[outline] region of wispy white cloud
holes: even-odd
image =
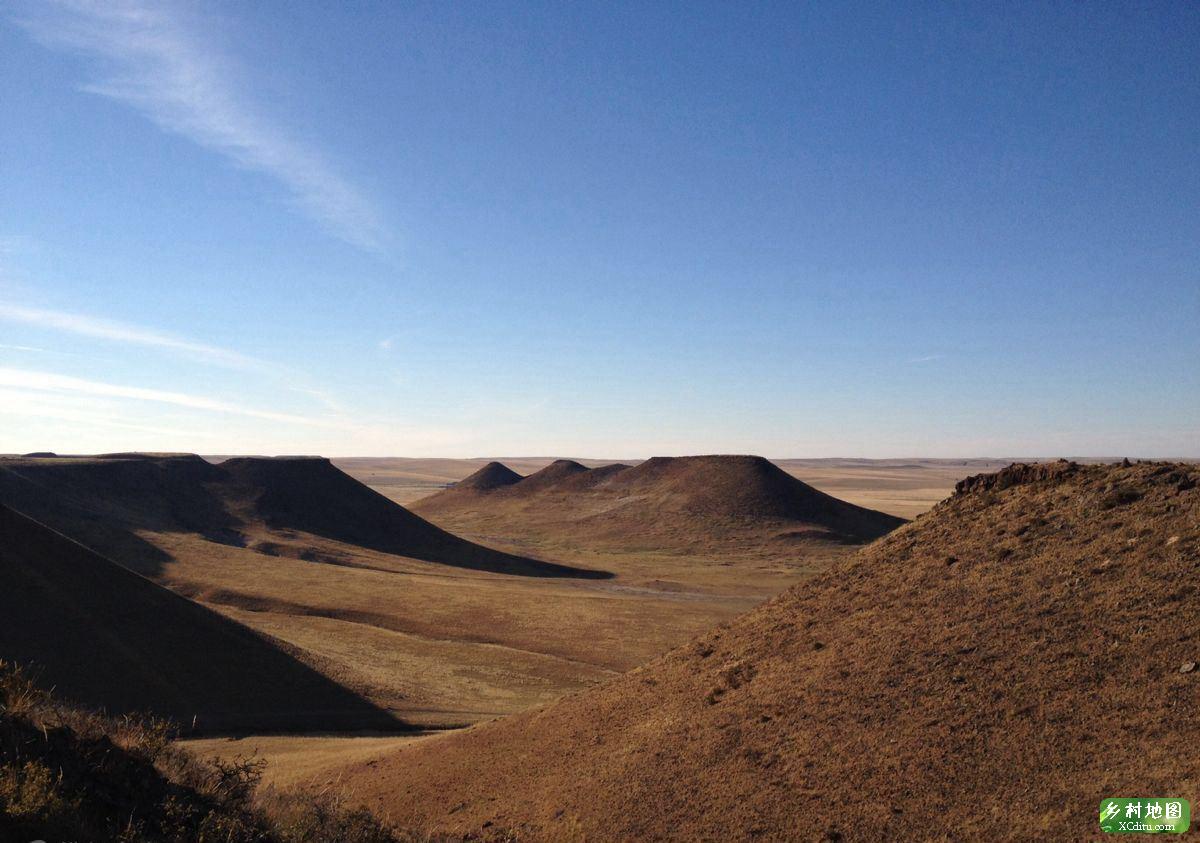
[[[933,355],[928,355],[910,358],[905,362],[912,364],[917,364],[935,361],[938,360],[943,359],[945,355],[941,354],[931,354]]]
[[[67,423],[73,428],[91,430],[98,426],[121,430],[184,438],[189,441],[220,438],[221,433],[218,429],[197,427],[183,428],[143,422],[128,418],[119,403],[111,400],[88,395],[42,392],[29,390],[0,388],[0,418],[32,418]],[[31,439],[24,444],[35,445],[37,440]]]
[[[331,413],[340,415],[348,413],[346,407],[331,394],[324,390],[306,387],[296,386],[292,386],[288,388],[294,392],[308,396],[324,407]]]
[[[98,382],[55,373],[0,367],[0,387],[41,392],[74,394],[159,403],[196,410],[241,416],[275,422],[313,427],[342,428],[343,424],[327,419],[256,409],[220,400],[178,392]]]
[[[16,322],[114,342],[150,346],[177,352],[208,363],[247,371],[278,372],[278,367],[270,363],[230,350],[181,338],[165,333],[129,324],[93,316],[31,307],[0,301],[0,321]],[[36,350],[30,347],[25,350]]]
[[[14,452],[43,449],[81,452],[115,450],[200,450],[211,453],[325,453],[329,455],[393,454],[402,451],[434,455],[474,440],[474,431],[451,424],[421,425],[398,424],[394,418],[370,420],[317,417],[260,409],[205,396],[84,379],[52,372],[0,367],[0,447]],[[213,413],[229,416],[223,424],[212,424]],[[122,439],[114,432],[122,429],[137,436]]]
[[[204,41],[179,8],[169,3],[149,3],[138,0],[60,0],[31,7],[18,21],[42,43],[100,58],[100,74],[83,89],[138,109],[165,130],[185,136],[197,144],[220,153],[239,166],[270,175],[287,189],[297,206],[334,235],[354,245],[377,252],[384,248],[385,232],[379,214],[368,199],[330,166],[320,153],[293,139],[258,112],[228,61],[221,58],[215,45]]]

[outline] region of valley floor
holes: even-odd
[[[413,742],[433,740],[453,732],[428,732],[414,735],[265,735],[241,737],[188,739],[177,742],[202,759],[217,758],[227,762],[252,759],[264,762],[262,785],[281,789],[301,788],[321,790],[338,787],[341,769],[351,764],[370,764]]]
[[[275,546],[272,555],[208,542],[183,534],[160,534],[147,538],[176,558],[156,578],[170,588],[278,640],[302,660],[400,718],[419,727],[441,728],[465,725],[539,705],[636,666],[717,623],[733,618],[848,551],[840,547],[817,549],[800,560],[700,560],[684,557],[577,553],[572,562],[614,572],[612,580],[518,577],[447,567],[340,544],[315,536],[296,535],[294,548]],[[303,548],[310,559],[292,557]],[[315,550],[325,562],[310,561]]]
[[[304,660],[413,724],[436,730],[472,724],[541,705],[646,662],[716,624],[728,621],[856,548],[812,547],[799,558],[700,558],[638,552],[598,552],[569,547],[556,537],[484,535],[445,525],[476,542],[526,555],[611,571],[616,577],[602,581],[513,577],[448,568],[297,535],[294,550],[305,547],[341,564],[319,564],[283,554],[274,556],[177,537],[154,536],[179,561],[165,568],[164,582],[232,618],[285,642]],[[780,463],[787,471],[840,498],[912,518],[951,492],[958,478],[981,470],[981,461],[792,461]],[[446,732],[434,731],[418,737],[321,735],[245,736],[189,741],[194,750],[228,759],[256,754],[266,760],[266,783],[336,786],[332,771],[381,756],[409,741],[435,739]],[[398,502],[407,503],[475,470],[482,460],[337,460],[342,469]],[[513,461],[518,471],[533,471],[550,460]]]
[[[432,730],[419,735],[250,735],[185,741],[203,757],[264,759],[264,784],[338,788],[337,771],[355,763],[369,763],[414,740],[434,740],[461,727],[544,705],[643,663],[716,624],[729,621],[848,551],[838,547],[814,554],[799,566],[761,560],[735,564],[679,557],[579,553],[573,562],[615,572],[613,580],[591,581],[509,577],[470,571],[428,570],[439,567],[355,549],[354,567],[320,564],[282,557],[242,558],[226,549],[201,562],[202,547],[179,549],[180,562],[167,566],[164,582],[221,613],[285,643],[299,658],[408,722]]]

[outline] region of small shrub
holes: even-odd
[[[343,841],[347,843],[399,843],[399,839],[383,827],[370,811],[360,808],[349,808],[338,798],[329,794],[281,792],[269,787],[260,796],[259,807],[270,820],[280,843],[306,843],[310,841]]]

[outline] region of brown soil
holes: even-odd
[[[521,828],[524,839],[670,840],[1094,839],[1098,801],[1107,796],[1170,795],[1196,800],[1200,781],[1200,595],[1200,468],[1174,464],[1089,466],[1061,463],[1049,466],[1016,466],[992,477],[966,481],[959,492],[929,513],[732,623],[610,682],[539,709],[399,751],[388,759],[347,768],[346,790],[402,825],[486,833],[491,828]]]
[[[459,533],[494,536],[510,541],[558,537],[580,547],[626,549],[635,546],[661,552],[703,553],[755,550],[800,542],[856,543],[873,540],[903,523],[903,519],[850,504],[818,491],[762,458],[750,456],[702,456],[651,459],[632,467],[618,464],[589,469],[571,460],[559,460],[516,483],[484,489],[462,483],[412,504],[413,510]]]
[[[93,458],[12,458],[0,460],[0,502],[26,513],[144,573],[153,574],[170,558],[138,537],[142,531],[202,534],[208,540],[242,547],[248,529],[261,524],[284,534],[299,531],[378,551],[458,567],[523,576],[607,578],[607,573],[534,560],[480,546],[445,532],[339,471],[324,457],[234,458],[216,466],[196,456],[120,454]]]
[[[0,505],[0,620],[0,656],[30,666],[41,682],[71,700],[117,713],[147,711],[172,718],[190,731],[245,729],[363,728],[398,729],[403,725],[376,707],[296,660],[282,645],[127,570],[45,526],[6,507]]]

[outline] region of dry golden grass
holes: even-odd
[[[684,558],[583,554],[575,560],[615,572],[615,579],[603,581],[514,577],[447,567],[338,544],[321,537],[299,534],[282,542],[274,535],[278,553],[302,549],[327,554],[342,564],[324,564],[208,542],[184,533],[143,535],[177,559],[159,575],[160,582],[290,646],[302,660],[411,723],[428,726],[459,725],[523,710],[635,666],[718,622],[734,617],[804,576],[807,570],[765,560],[748,568]],[[826,560],[813,558],[813,569],[824,566]]]
[[[930,509],[953,491],[955,483],[969,475],[998,470],[1009,464],[1010,460],[975,459],[955,460],[931,459],[910,460],[906,459],[872,460],[840,459],[788,459],[774,461],[785,471],[826,493],[858,505],[910,519]]]
[[[540,706],[640,664],[714,625],[732,619],[806,575],[806,570],[766,560],[748,567],[671,556],[584,554],[575,561],[617,572],[615,580],[598,582],[517,578],[467,571],[446,572],[424,563],[336,547],[352,561],[403,572],[392,573],[318,564],[224,548],[213,554],[210,542],[189,548],[173,544],[187,539],[158,536],[154,540],[174,549],[181,560],[165,570],[169,586],[199,596],[210,607],[294,647],[301,659],[409,722],[430,727],[475,723]],[[409,741],[410,737],[305,736],[289,735],[206,740],[192,746],[229,760],[255,749],[266,762],[264,781],[279,786],[337,787],[336,771],[356,762],[365,764]],[[303,537],[304,544],[320,546],[321,538]],[[831,560],[813,558],[814,570]]]
[[[450,732],[432,732],[423,734],[399,736],[293,735],[273,735],[232,738],[210,738],[183,740],[177,743],[200,759],[216,758],[228,763],[240,758],[262,762],[262,785],[283,789],[323,790],[338,787],[343,766],[350,764],[366,765],[416,741],[436,740]]]

